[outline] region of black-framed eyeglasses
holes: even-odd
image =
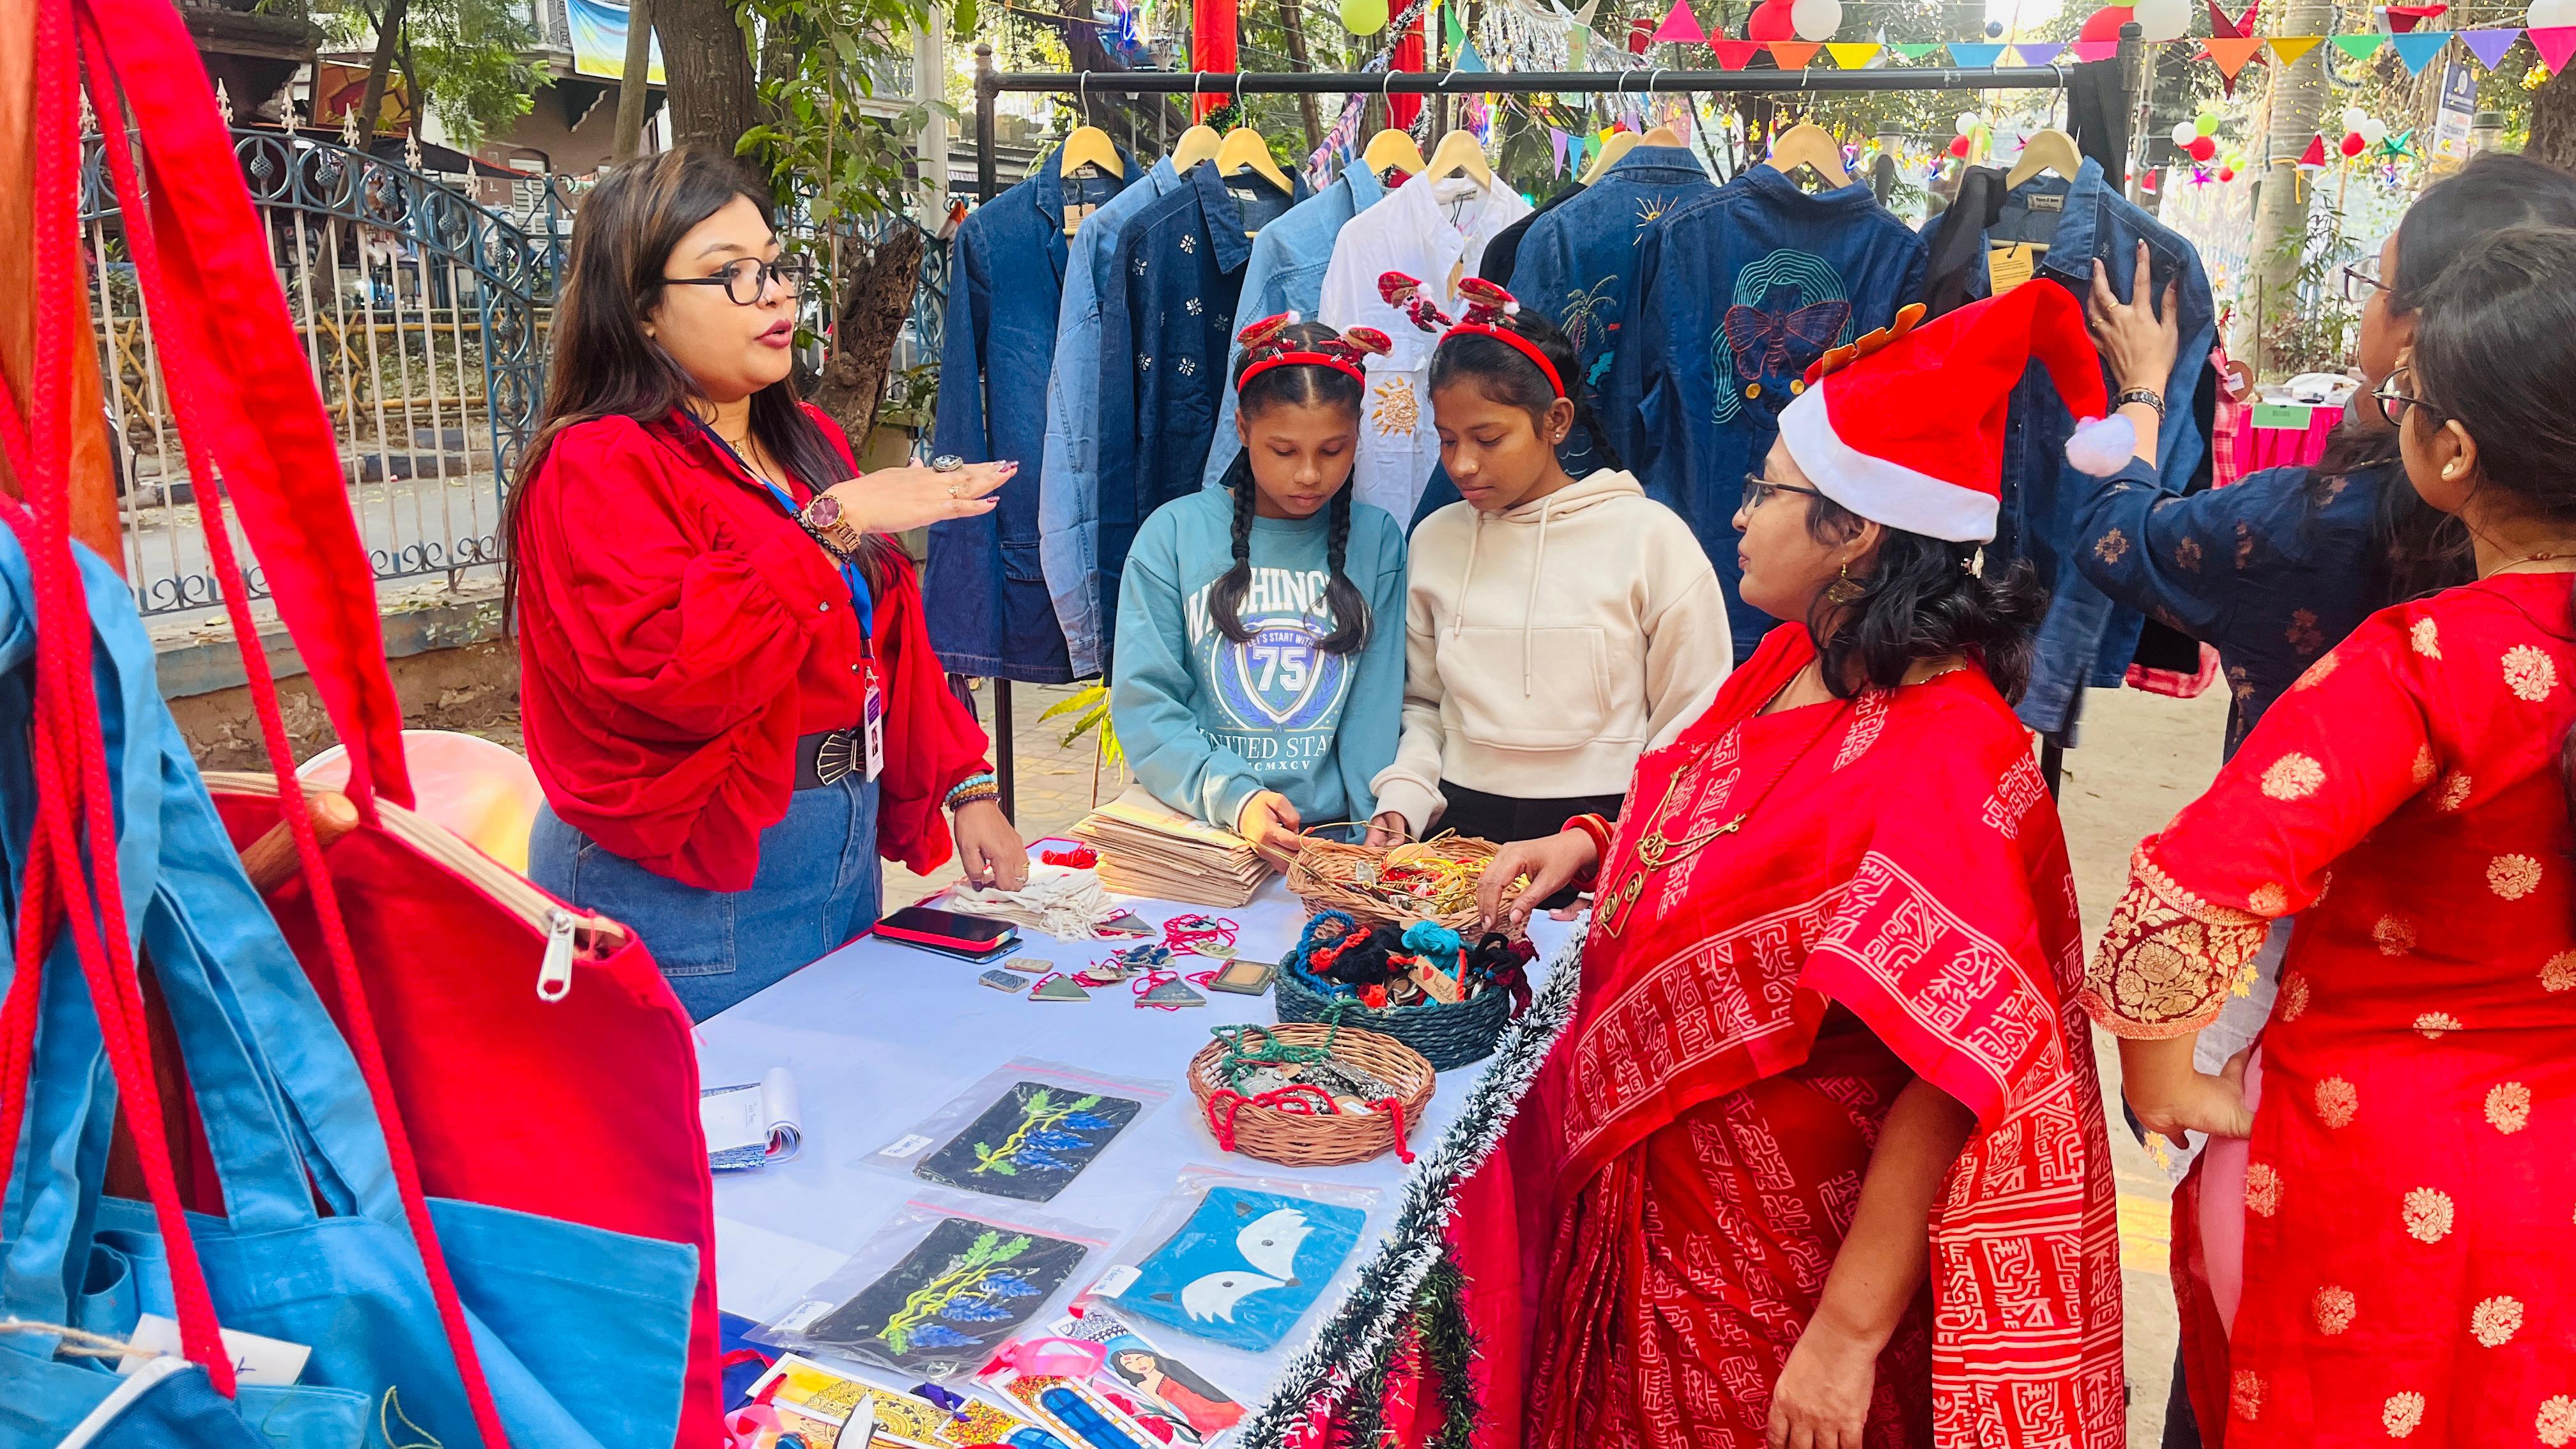
[[[2372,394],[2384,417],[2392,426],[2401,426],[2408,408],[2423,407],[2429,416],[2438,420],[2443,416],[2423,399],[2398,390],[2398,379],[2410,374],[2411,369],[2400,368],[2393,371]]]
[[[2390,291],[2394,289],[2379,274],[2379,262],[2376,256],[2344,266],[2341,270],[2343,295],[2346,302],[2357,303],[2366,301],[2372,291]]]
[[[740,257],[710,276],[691,278],[662,278],[664,285],[722,286],[729,300],[737,305],[750,306],[760,303],[772,282],[778,283],[784,296],[792,300],[800,296],[812,272],[811,262],[801,257],[783,256],[773,260]]]
[[[1755,510],[1776,493],[1790,493],[1819,498],[1823,496],[1818,489],[1767,479],[1758,474],[1747,473],[1739,511],[1749,513]]]

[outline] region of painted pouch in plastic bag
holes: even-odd
[[[1381,1194],[1320,1183],[1247,1177],[1189,1168],[1176,1192],[1134,1240],[1133,1257],[1106,1272],[1090,1294],[1131,1319],[1151,1320],[1196,1337],[1259,1355],[1275,1348],[1322,1297],[1364,1238]]]
[[[1040,1203],[1053,1199],[1140,1118],[1173,1096],[1173,1084],[1115,1078],[1054,1063],[1021,1059],[1005,1064],[899,1139],[863,1160],[871,1165],[907,1173],[925,1182],[990,1196]]]

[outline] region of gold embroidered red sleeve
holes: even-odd
[[[2269,924],[2262,916],[2208,902],[2184,888],[2153,863],[2143,844],[2133,857],[2130,885],[2116,907],[2088,970],[2081,1005],[2109,1031],[2130,1038],[2166,1038],[2197,1030],[2216,1018],[2229,992],[2245,989]]]

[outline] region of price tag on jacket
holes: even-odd
[[[1991,296],[2000,297],[2031,279],[2035,274],[2039,253],[2031,243],[2016,242],[2007,245],[1991,247],[1989,251],[1989,275]]]

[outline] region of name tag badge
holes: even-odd
[[[863,715],[865,740],[866,779],[873,782],[881,776],[885,760],[884,737],[884,697],[871,659],[863,669],[866,681]]]

